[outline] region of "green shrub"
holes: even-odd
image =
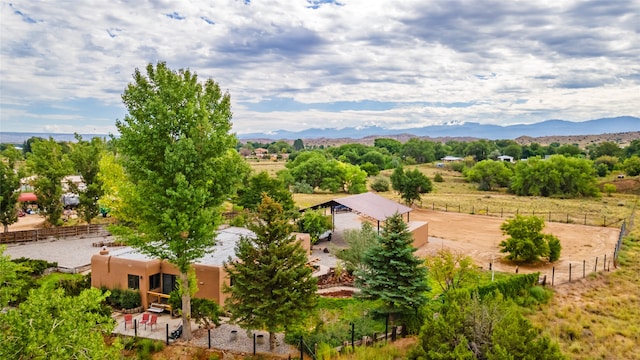
[[[434,182],[444,182],[444,178],[443,177],[440,173],[436,173],[434,177]]]
[[[240,227],[244,227],[248,222],[248,216],[247,212],[241,211],[243,212],[240,212],[229,221],[229,225],[231,226]]]
[[[135,308],[141,306],[141,299],[139,291],[127,290],[126,290],[121,293],[121,304],[124,309],[130,309]]]
[[[292,188],[292,192],[295,193],[312,194],[314,190],[312,186],[304,182],[297,182],[293,184]]]
[[[12,262],[20,264],[29,269],[27,274],[34,276],[41,276],[47,268],[54,268],[58,266],[57,262],[48,262],[44,260],[28,259],[30,258],[20,257],[22,258],[13,259]]]
[[[379,192],[384,192],[389,191],[390,184],[388,180],[386,178],[380,177],[376,177],[371,184],[371,187],[374,191]]]
[[[548,241],[549,253],[549,261],[552,262],[559,260],[561,251],[561,245],[559,239],[555,237],[551,237]]]

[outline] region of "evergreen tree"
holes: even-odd
[[[285,331],[302,322],[315,307],[317,299],[317,281],[312,275],[312,269],[307,266],[307,253],[292,234],[293,228],[280,205],[264,194],[263,199],[248,228],[254,232],[255,236],[241,238],[235,249],[236,259],[229,258],[224,267],[232,282],[232,286],[225,286],[224,291],[231,295],[224,304],[230,313],[232,320],[248,330],[265,329],[270,333],[270,349],[275,349],[275,332]]]
[[[367,251],[364,257],[365,268],[357,271],[356,285],[361,289],[361,296],[371,299],[381,299],[385,305],[384,311],[391,314],[415,314],[421,306],[425,304],[427,300],[426,294],[430,289],[427,283],[427,270],[422,261],[413,254],[417,250],[412,246],[413,238],[400,214],[395,214],[386,219],[385,225],[382,234],[378,238],[378,244]]]

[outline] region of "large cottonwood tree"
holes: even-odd
[[[162,62],[146,66],[146,74],[136,69],[132,81],[124,91],[122,98],[128,112],[124,119],[115,123],[121,135],[117,142],[121,162],[130,184],[121,204],[136,211],[126,211],[135,226],[133,232],[127,235],[129,243],[146,254],[169,261],[179,269],[182,301],[183,338],[190,339],[190,300],[189,271],[194,263],[213,248],[216,227],[220,222],[221,203],[235,190],[237,182],[236,174],[246,171],[247,166],[235,151],[236,137],[230,133],[231,125],[230,95],[222,92],[218,84],[211,79],[199,82],[196,74],[188,70],[171,70]]]

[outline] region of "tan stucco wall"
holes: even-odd
[[[135,260],[106,255],[94,255],[92,258],[92,274],[91,276],[92,286],[98,288],[104,286],[110,289],[116,288],[125,289],[128,287],[128,275],[137,275],[141,278],[139,281],[142,305],[146,308],[149,306],[150,302],[147,292],[150,290],[160,292],[160,289],[149,289],[149,277],[157,273],[176,275],[179,281],[179,271],[175,266],[165,261],[155,260]],[[195,296],[202,298],[207,298],[216,301],[219,305],[224,305],[225,294],[223,294],[221,285],[225,278],[225,274],[224,269],[216,266],[197,264],[194,266],[199,290]]]
[[[415,248],[419,248],[428,243],[428,223],[423,221],[410,221],[408,224],[408,230],[412,233],[413,239],[413,245]]]

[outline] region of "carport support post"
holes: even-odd
[[[253,354],[255,357],[256,353],[256,334],[254,331],[253,336]]]
[[[134,337],[137,337],[137,321],[135,318],[133,322],[134,324]]]
[[[167,322],[166,327],[166,345],[169,345],[169,325]]]

